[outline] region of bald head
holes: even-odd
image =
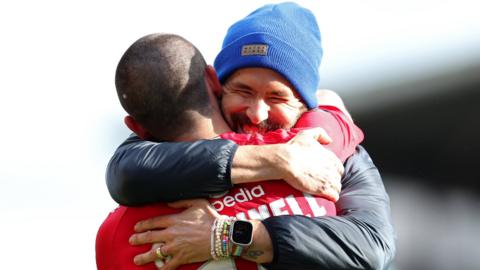
[[[191,116],[191,112],[197,112],[206,116],[211,115],[211,109],[206,88],[204,77],[206,66],[204,58],[195,46],[180,36],[169,34],[152,34],[138,40],[128,48],[122,57],[117,67],[115,81],[118,96],[124,109],[157,140],[173,140],[187,132],[194,120]]]

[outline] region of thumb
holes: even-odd
[[[320,132],[318,136],[317,141],[321,143],[322,144],[328,144],[334,141],[331,138],[323,128],[319,128],[320,130]]]
[[[294,142],[303,140],[308,138],[309,139],[313,139],[318,141],[323,144],[327,144],[331,142],[332,141],[331,139],[323,128],[317,127],[315,128],[305,129],[300,131],[290,142],[292,143]]]

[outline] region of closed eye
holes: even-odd
[[[251,97],[253,94],[252,95],[251,91],[246,90],[242,89],[235,89],[233,92],[242,96],[247,97]]]
[[[275,97],[270,97],[268,100],[273,103],[284,103],[288,102],[288,99],[281,97],[273,96]]]

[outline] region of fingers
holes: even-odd
[[[337,192],[333,192],[331,195],[331,196],[330,200],[336,203],[339,199],[339,193]]]
[[[338,164],[336,169],[332,169],[329,174],[328,172],[327,175],[327,182],[328,188],[330,188],[334,190],[336,194],[340,193],[341,189],[341,181],[342,175],[339,171],[339,170],[343,170],[343,166],[340,162],[340,164]]]
[[[337,171],[340,175],[341,176],[343,176],[344,172],[344,168],[343,164],[337,157],[337,156],[332,153],[333,157],[333,159],[334,165]]]
[[[340,175],[341,176],[342,176],[344,172],[344,168],[343,164],[335,154],[331,151],[325,148],[323,148],[324,152],[322,152],[332,163],[332,165]],[[325,158],[325,156],[323,156],[323,157],[319,155],[320,158]]]
[[[182,261],[180,257],[172,257],[170,260],[166,261],[164,265],[160,270],[172,270],[177,269],[181,264],[182,266]]]
[[[175,224],[176,220],[181,213],[179,214],[175,214],[159,216],[149,219],[144,220],[137,222],[134,228],[135,232],[144,232],[149,230],[153,230],[166,228],[171,226]],[[209,202],[204,199],[192,199],[190,200],[183,200],[171,203],[167,205],[173,208],[190,208],[195,206],[204,207],[209,207]]]
[[[326,180],[327,180],[325,184],[324,185],[324,189],[326,190],[330,190],[330,189],[334,192],[338,194],[340,192],[341,188],[341,179],[339,175],[335,172],[333,172],[333,173],[327,176]]]
[[[158,258],[159,260],[157,253],[157,248],[161,248],[160,249],[165,245],[162,243],[157,243],[153,244],[151,249],[147,252],[140,254],[134,257],[134,263],[137,265],[143,265],[157,260]]]
[[[312,138],[316,140],[317,140],[321,133],[323,129],[324,128],[315,127],[317,128],[312,128],[300,130],[295,138],[308,137]]]
[[[324,198],[333,202],[337,202],[339,198],[339,193],[334,190],[330,188],[331,189],[324,190],[320,193],[318,194],[314,194],[320,197]]]
[[[337,170],[342,177],[344,174],[344,170],[345,170],[343,165],[339,160],[337,163]]]
[[[319,158],[325,162],[324,166],[322,169],[322,177],[325,181],[324,185],[328,185],[328,187],[332,188],[335,193],[337,193],[337,198],[340,192],[341,188],[341,179],[343,175],[344,171],[344,167],[342,163],[334,153],[327,149],[323,148],[322,153],[323,154],[319,154]]]
[[[322,144],[329,144],[333,142],[333,141],[327,133],[322,127],[318,136],[317,141],[321,143]]]
[[[162,267],[165,263],[167,261],[171,260],[171,257],[169,251],[169,246],[168,246],[164,243],[155,243],[149,251],[138,255],[134,257],[134,263],[137,265],[142,265],[153,262],[158,266],[156,267]],[[162,254],[161,255],[160,257],[158,253]],[[161,249],[158,252],[157,249]]]
[[[322,193],[323,194],[319,194],[320,197],[323,197],[334,202],[337,202],[339,198],[339,192],[338,188],[334,187],[331,184],[330,186],[326,186]]]
[[[321,143],[322,144],[328,144],[332,142],[333,141],[324,129],[319,127],[314,128],[304,129],[298,132],[298,134],[288,143],[293,143],[306,140],[310,140],[312,139],[317,141]]]
[[[155,261],[157,257],[154,249],[152,249],[148,251],[148,252],[140,254],[134,257],[134,263],[137,265],[143,265]]]
[[[331,158],[333,165],[336,170],[340,176],[342,176],[344,172],[344,167],[342,162],[340,161],[336,155],[332,153]]]
[[[321,128],[312,128],[310,129],[304,129],[299,131],[295,137],[288,142],[289,143],[293,143],[304,140],[308,139],[312,139],[317,140],[321,132]]]
[[[310,192],[310,193],[327,199],[335,202],[339,199],[339,195],[341,188],[341,183],[339,175],[335,172],[329,173],[323,172],[325,173],[321,176],[322,180],[321,181],[317,181],[313,191]]]
[[[144,220],[137,222],[134,228],[135,232],[142,232],[155,229],[160,229],[170,227],[173,222],[174,215],[162,215],[164,216],[160,216],[149,219]]]
[[[168,231],[169,230],[151,230],[153,231],[148,231],[140,233],[133,234],[129,239],[129,243],[132,245],[141,245],[149,243],[153,243],[164,242],[171,239],[170,235]]]

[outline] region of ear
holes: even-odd
[[[142,127],[139,123],[134,120],[134,118],[129,115],[128,115],[124,117],[124,122],[129,129],[133,132],[135,133],[141,138],[145,140],[151,138],[151,136],[147,130]]]
[[[206,68],[205,75],[205,79],[206,77],[207,84],[212,90],[216,97],[221,97],[222,91],[222,86],[219,80],[216,72],[213,66],[209,65]]]

